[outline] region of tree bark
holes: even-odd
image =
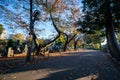
[[[68,50],[67,49],[67,45],[72,41],[70,40],[73,40],[76,35],[75,33],[70,39],[68,39],[68,35],[66,33],[66,38],[67,38],[64,45],[63,50],[64,51]],[[64,32],[64,34],[65,34],[65,33]]]
[[[77,41],[79,40],[74,40],[74,50],[78,49],[77,48]]]
[[[115,59],[120,61],[120,57],[119,59],[120,55],[120,47],[116,37],[115,34],[113,23],[112,19],[112,15],[110,7],[110,3],[111,4],[109,0],[105,0],[106,9],[105,12],[105,23],[106,31],[106,35],[108,43],[108,45],[111,55],[115,58],[117,58]]]
[[[64,33],[64,35],[66,36],[65,45],[64,43],[63,51],[66,51],[68,42],[68,35]]]
[[[99,42],[99,46],[100,46],[99,48],[101,51],[102,47],[101,42]]]
[[[30,62],[31,61],[31,42],[29,42],[30,45],[28,45],[28,50],[26,58],[26,62]],[[30,27],[30,34],[33,28],[32,23],[32,0],[28,1],[30,2],[30,24],[29,29]]]

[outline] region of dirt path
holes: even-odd
[[[99,51],[90,50],[86,50],[84,51],[73,52],[69,53],[69,52],[58,54],[61,56],[57,57],[51,57],[47,60],[45,60],[33,65],[25,66],[18,68],[13,69],[8,71],[4,74],[0,75],[0,80],[119,80],[120,78],[120,73],[108,59],[103,53]]]

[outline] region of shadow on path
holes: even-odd
[[[39,63],[32,65],[24,66],[19,68],[15,68],[6,72],[6,73],[2,75],[2,79],[4,77],[6,77],[7,80],[13,79],[13,76],[17,77],[16,78],[15,80],[20,80],[21,76],[23,78],[22,80],[91,80],[91,78],[97,78],[97,80],[118,80],[120,77],[120,72],[115,68],[111,62],[109,62],[107,58],[102,52],[98,51],[87,51],[85,52],[81,52],[65,53],[67,55],[65,55],[58,57],[52,57],[47,60],[39,62]],[[12,75],[12,76],[8,76],[8,75]]]

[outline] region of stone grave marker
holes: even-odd
[[[27,54],[28,48],[27,44],[26,46],[25,44],[24,54]]]
[[[7,57],[13,57],[14,56],[13,51],[11,47],[10,48],[9,46],[8,51]]]

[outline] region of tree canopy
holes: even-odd
[[[99,34],[95,32],[101,31],[101,32],[106,35],[108,45],[109,49],[110,52],[112,56],[118,60],[120,59],[119,56],[120,58],[120,48],[119,44],[115,35],[115,31],[117,30],[117,32],[120,28],[120,16],[119,18],[120,12],[119,13],[120,9],[120,3],[119,1],[111,0],[82,0],[83,6],[83,18],[78,21],[78,25],[81,25],[79,29],[77,30],[84,32],[84,33],[95,34]]]

